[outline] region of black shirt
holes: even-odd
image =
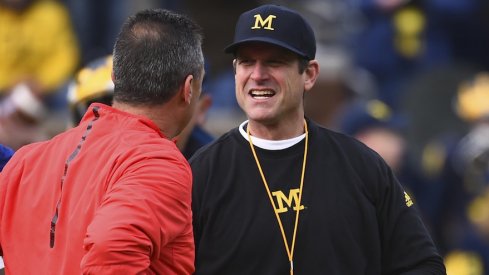
[[[443,262],[424,226],[415,207],[389,168],[378,154],[354,139],[320,127],[309,120],[309,145],[297,235],[294,254],[294,274],[446,274]],[[194,177],[193,202],[194,232],[196,244],[196,274],[289,274],[290,265],[278,223],[248,142],[236,128],[196,153],[190,161]],[[285,229],[290,247],[297,206],[305,143],[304,139],[291,147],[281,150],[266,150],[255,147],[259,159]]]

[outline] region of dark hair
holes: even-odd
[[[299,74],[301,74],[308,68],[309,64],[309,62],[310,60],[300,57],[299,58]]]
[[[188,75],[193,75],[195,79],[201,79],[204,62],[202,51],[202,42],[203,38],[202,29],[195,22],[183,15],[161,9],[147,9],[129,17],[122,27],[115,44],[113,54],[113,69],[115,78],[114,83],[114,100],[134,105],[156,105],[166,102],[173,97]]]

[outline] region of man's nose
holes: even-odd
[[[256,81],[267,79],[269,77],[268,70],[267,66],[266,66],[261,62],[256,62],[253,68],[253,70],[251,74],[251,78]]]

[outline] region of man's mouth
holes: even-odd
[[[275,95],[275,92],[271,90],[251,90],[249,93],[252,97],[257,99],[262,98],[269,98]]]

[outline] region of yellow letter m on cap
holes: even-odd
[[[256,14],[255,16],[254,14],[255,19],[255,23],[253,27],[250,29],[259,29],[263,28],[269,30],[274,30],[274,28],[272,28],[272,22],[275,17],[276,19],[276,16],[274,15],[269,15],[264,21],[262,18],[260,14]]]

